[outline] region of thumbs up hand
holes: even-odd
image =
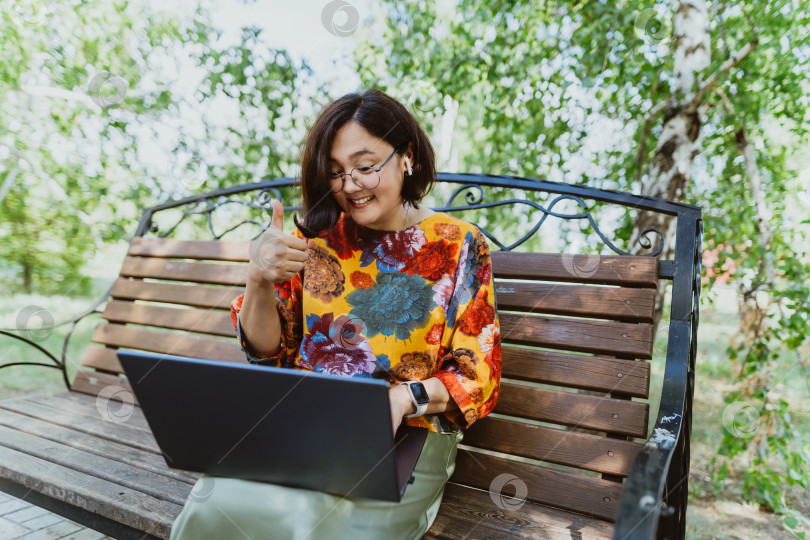
[[[249,279],[271,283],[283,282],[290,279],[303,268],[308,257],[306,251],[307,245],[304,240],[293,235],[283,233],[283,204],[277,200],[272,200],[273,216],[270,227],[259,237],[251,242],[249,248],[250,259],[248,271]]]

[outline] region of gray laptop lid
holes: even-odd
[[[393,438],[387,381],[367,378],[350,378],[307,371],[124,350],[119,350],[118,356],[148,423],[168,465],[173,468],[312,489],[339,495],[371,498],[399,502],[409,482],[429,431],[402,424]]]

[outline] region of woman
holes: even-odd
[[[240,345],[251,363],[317,371],[351,377],[379,377],[391,382],[389,393],[394,434],[401,423],[430,430],[414,472],[415,479],[398,503],[355,497],[342,497],[312,490],[205,475],[201,477],[172,529],[172,540],[210,538],[421,539],[436,518],[446,482],[454,471],[457,448],[465,429],[495,408],[499,388],[501,361],[500,338],[488,243],[476,226],[418,204],[435,181],[434,153],[424,132],[404,106],[381,91],[370,90],[361,95],[349,94],[326,106],[310,131],[304,147],[301,182],[304,218],[292,235],[282,233],[283,206],[274,200],[273,225],[252,245],[246,290],[231,306]]]

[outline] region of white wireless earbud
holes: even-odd
[[[408,175],[412,175],[413,173],[411,164],[409,158],[406,156],[404,156],[405,161],[407,165],[407,173]]]

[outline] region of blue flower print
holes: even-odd
[[[433,291],[424,278],[418,275],[410,275],[391,272],[380,272],[373,286],[368,289],[357,289],[347,296],[348,303],[352,306],[351,316],[359,318],[366,324],[366,335],[370,337],[380,334],[389,336],[394,335],[401,340],[409,339],[414,330],[425,325],[435,304],[432,299]]]

